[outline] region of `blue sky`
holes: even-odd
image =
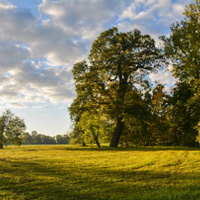
[[[0,108],[0,113],[9,108],[17,115],[24,119],[29,132],[34,130],[40,133],[48,135],[65,134],[70,128],[70,121],[68,108],[75,97],[73,78],[71,71],[74,63],[86,59],[92,43],[101,32],[114,26],[118,27],[120,31],[126,32],[137,28],[144,34],[150,34],[156,41],[159,44],[158,36],[170,34],[170,25],[174,22],[181,20],[184,16],[182,14],[186,5],[194,2],[194,0],[88,0],[4,0],[0,0]],[[151,74],[149,78],[153,81],[157,80],[166,85],[173,84],[174,80],[169,72],[160,72],[157,74]]]

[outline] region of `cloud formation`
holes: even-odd
[[[165,35],[169,34],[169,30],[170,26],[173,22],[179,21],[182,17],[182,14],[186,5],[192,2],[187,0],[183,2],[179,0],[176,1],[166,0],[161,1],[157,0],[135,0],[125,9],[123,11],[121,15],[120,14],[120,19],[121,23],[119,23],[119,28],[120,26],[121,30],[126,31],[127,29],[136,28],[140,30],[145,34],[149,34],[157,40],[157,37],[161,35]]]
[[[0,33],[0,105],[6,105],[6,107],[44,107],[53,104],[69,104],[75,96],[73,80],[71,70],[74,63],[86,58],[89,52],[93,40],[103,31],[116,25],[122,31],[129,31],[138,28],[143,33],[147,33],[156,38],[156,36],[169,34],[169,30],[170,24],[182,18],[182,13],[185,5],[192,3],[192,0],[183,1],[179,0],[174,1],[170,0],[137,0],[133,1],[129,0],[61,0],[57,1],[45,0],[41,1],[36,7],[36,11],[31,10],[30,7],[20,6],[8,0],[4,0],[0,2],[0,22],[1,26]],[[149,76],[152,80],[157,79],[166,84],[174,80],[167,72]]]

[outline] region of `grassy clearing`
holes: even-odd
[[[16,147],[10,146],[0,151],[0,199],[5,200],[9,199],[24,200],[36,199],[43,200],[59,200],[63,199],[72,200],[98,200],[102,199],[107,200],[150,200],[154,199],[159,200],[200,200],[200,151],[193,149],[154,148],[132,149],[126,149],[122,148],[116,149],[104,148],[100,149],[92,148],[81,148],[74,146],[61,145],[43,146],[26,146]]]

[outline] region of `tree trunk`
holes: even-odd
[[[87,146],[84,140],[82,139],[81,143],[83,147],[84,146]]]
[[[98,134],[95,134],[95,132],[93,128],[94,127],[90,127],[91,133],[92,131],[93,138],[95,142],[99,149],[100,148],[101,148],[100,142],[99,141]]]
[[[4,134],[0,133],[0,149],[3,149],[3,135]]]
[[[124,127],[123,117],[118,117],[117,120],[116,129],[115,129],[113,137],[110,144],[110,147],[118,147],[119,141],[123,131]]]
[[[100,141],[99,143],[98,136],[95,136],[94,138],[95,142],[99,149],[100,147],[101,149]]]

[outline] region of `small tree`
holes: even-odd
[[[82,128],[83,132],[82,136],[86,142],[91,143],[95,143],[100,149],[101,145],[101,141],[104,141],[107,136],[111,130],[112,126],[112,124],[104,114],[99,111],[97,112],[85,112],[83,113],[79,122],[79,126]]]
[[[10,110],[5,110],[5,111],[1,117],[0,118],[0,148],[3,148],[3,145],[7,143],[10,143],[16,145],[21,145],[22,141],[22,137],[21,137],[24,132],[26,128],[26,126],[23,119],[21,119],[13,114]]]

